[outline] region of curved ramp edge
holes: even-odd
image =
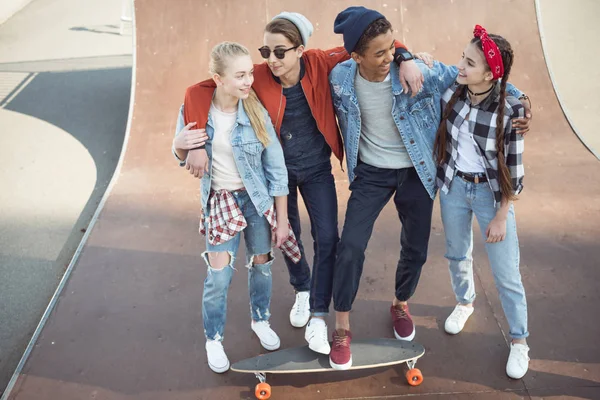
[[[600,27],[591,20],[597,16],[593,9],[588,11],[589,7],[597,7],[600,11],[600,6],[592,1],[580,0],[569,2],[563,2],[544,0],[535,0],[535,6],[542,49],[553,88],[564,115],[574,133],[589,151],[600,160],[600,137],[594,124],[600,114],[600,101],[597,96],[600,86],[600,73],[585,67],[595,63],[597,55],[590,51],[593,47],[592,38],[596,36],[591,32],[596,31],[600,36]],[[577,14],[593,15],[587,18],[576,18]],[[561,16],[559,25],[556,19]]]

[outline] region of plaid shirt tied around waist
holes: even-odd
[[[230,191],[224,190],[212,191],[208,201],[210,212],[208,217],[205,222],[204,212],[201,213],[200,232],[202,235],[206,235],[208,230],[208,240],[211,245],[218,245],[226,242],[230,240],[237,234],[247,227],[247,223],[235,199]],[[288,236],[281,246],[282,253],[295,263],[300,262],[301,256],[299,247],[291,226],[288,221]],[[277,229],[276,212],[274,205],[264,214],[270,225],[273,232]]]
[[[473,135],[473,144],[483,163],[490,188],[494,194],[496,204],[501,202],[502,196],[499,183],[498,162],[498,153],[496,147],[496,122],[499,105],[500,89],[500,83],[497,83],[491,94],[479,104],[472,105],[466,93],[457,100],[446,122],[447,136],[447,160],[439,166],[437,175],[436,184],[444,193],[448,193],[452,180],[456,173],[456,162],[458,155],[458,136],[461,125],[466,121],[469,125],[469,130]],[[524,168],[522,160],[522,154],[524,150],[524,139],[512,127],[512,118],[524,118],[525,111],[523,106],[517,98],[506,95],[504,108],[504,151],[505,161],[510,173],[514,193],[519,194],[523,188]],[[442,98],[442,110],[444,110],[453,94],[454,94],[460,85],[454,84],[444,94]],[[473,171],[461,171],[467,173]]]

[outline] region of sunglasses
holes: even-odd
[[[269,48],[265,46],[262,47],[258,49],[263,59],[268,59],[270,56],[272,51],[278,60],[279,59],[284,59],[287,51],[298,49],[299,45],[287,49],[279,48],[274,49],[273,51]]]

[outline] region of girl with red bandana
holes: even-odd
[[[474,311],[475,289],[472,258],[473,240],[472,222],[474,214],[477,218],[485,244],[487,254],[503,309],[510,328],[511,343],[506,372],[509,377],[520,380],[527,372],[529,360],[526,340],[528,336],[526,299],[519,269],[519,247],[513,201],[522,190],[524,170],[522,159],[524,140],[512,125],[512,119],[524,116],[524,108],[518,99],[507,95],[506,86],[513,64],[514,54],[509,42],[500,36],[488,33],[478,24],[474,31],[474,37],[467,46],[458,65],[459,73],[456,84],[447,90],[442,99],[443,113],[435,144],[435,153],[439,166],[436,185],[441,189],[440,202],[446,240],[446,258],[448,259],[452,285],[458,304],[445,322],[445,331],[450,334],[458,334]]]

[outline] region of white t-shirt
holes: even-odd
[[[229,113],[223,112],[219,110],[211,103],[210,112],[214,129],[214,135],[212,141],[212,166],[211,189],[218,190],[224,189],[230,191],[240,189],[244,187],[242,180],[236,165],[231,144],[230,136],[236,122],[237,112]]]
[[[475,147],[476,145],[472,134],[469,130],[469,122],[467,118],[459,128],[458,141],[458,155],[456,161],[456,169],[462,172],[469,173],[485,173],[485,168],[480,155],[478,153]]]

